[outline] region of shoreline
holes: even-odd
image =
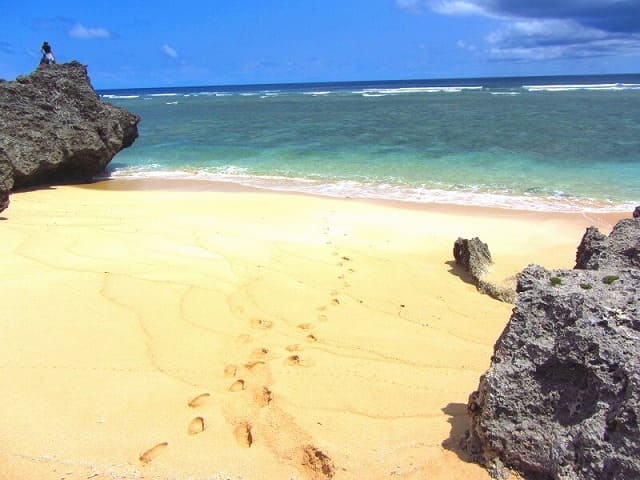
[[[289,194],[311,195],[330,198],[344,198],[388,202],[401,204],[477,206],[492,209],[547,212],[554,213],[573,213],[586,212],[599,214],[614,213],[623,213],[634,210],[636,202],[621,202],[613,203],[609,200],[595,200],[588,198],[537,197],[524,194],[508,195],[501,193],[478,192],[404,187],[382,184],[377,186],[342,181],[323,183],[312,180],[278,177],[239,177],[235,178],[205,174],[195,171],[178,171],[155,175],[119,175],[97,178],[95,182],[110,181],[155,184],[162,189],[174,182],[187,188],[189,183],[211,185],[205,189],[217,189],[216,184],[235,185],[242,188]],[[378,186],[383,188],[383,192],[377,190]]]
[[[160,191],[205,192],[258,193],[293,196],[298,196],[363,203],[407,210],[430,211],[435,212],[464,214],[470,210],[474,210],[483,215],[498,216],[508,216],[512,214],[516,216],[529,215],[538,219],[547,219],[555,217],[572,216],[580,216],[594,222],[594,226],[612,229],[617,221],[629,215],[633,208],[627,211],[612,210],[606,211],[555,211],[533,210],[521,208],[505,208],[500,206],[470,205],[442,202],[425,202],[410,200],[324,195],[319,193],[272,189],[272,188],[247,185],[238,182],[195,178],[128,178],[111,177],[97,179],[93,182],[74,185],[82,188],[121,191]]]
[[[233,184],[200,185],[169,182],[112,180],[90,184],[15,192],[1,222],[5,316],[0,321],[0,387],[5,394],[0,399],[0,473],[8,478],[140,478],[271,478],[324,479],[331,470],[333,478],[488,479],[487,471],[467,461],[457,444],[466,427],[466,401],[490,362],[493,345],[508,320],[512,306],[479,294],[453,262],[452,249],[455,238],[477,236],[488,244],[495,262],[491,278],[507,279],[532,262],[548,268],[571,267],[584,229],[596,220],[604,234],[623,214],[594,215],[525,212],[474,207],[403,204],[378,200],[342,199],[244,188]]]

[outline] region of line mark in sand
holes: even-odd
[[[203,417],[198,416],[192,419],[188,427],[188,433],[191,435],[197,434],[203,432],[205,428],[204,421]]]
[[[253,442],[253,438],[251,430],[251,426],[247,423],[241,423],[234,428],[234,433],[236,440],[239,445],[247,448],[251,447]]]
[[[157,457],[158,454],[168,446],[168,442],[162,442],[147,450],[139,456],[139,459],[142,463],[147,464]]]
[[[302,324],[298,324],[297,327],[303,330],[308,330],[313,328],[314,327],[312,323],[300,323]]]
[[[241,391],[245,389],[245,381],[241,379],[240,379],[236,381],[229,387],[229,391],[233,392],[237,392]]]
[[[286,348],[286,350],[290,352],[299,351],[301,350],[301,346],[298,344],[291,344],[293,345],[288,345]]]
[[[208,393],[203,393],[193,398],[188,404],[189,407],[195,408],[200,406],[206,402],[210,396],[210,394]]]

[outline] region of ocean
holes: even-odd
[[[267,189],[303,192],[331,196],[445,203],[547,211],[632,211],[640,202],[640,74],[597,76],[490,78],[465,79],[187,87],[98,91],[104,100],[140,115],[139,136],[133,146],[120,152],[109,165],[107,175],[116,178],[187,178],[231,182]]]

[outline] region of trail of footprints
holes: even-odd
[[[247,413],[256,408],[260,409],[268,407],[273,401],[273,394],[269,386],[259,383],[266,375],[257,375],[261,369],[269,367],[267,363],[277,358],[265,346],[252,350],[249,360],[240,367],[234,364],[225,365],[222,373],[223,377],[229,380],[228,392],[239,395],[247,390],[251,391],[249,396],[244,398]],[[303,454],[302,465],[330,479],[333,475],[333,465],[326,455],[311,446],[306,446],[302,448]],[[237,446],[249,448],[254,444],[254,432],[250,421],[244,418],[230,420]],[[313,362],[302,355],[304,349],[300,344],[294,343],[285,347],[286,353],[285,366],[297,367],[312,366]],[[317,318],[320,322],[329,321],[330,308],[341,306],[338,289],[334,289],[329,292],[328,304],[319,306]],[[337,264],[342,269],[336,278],[342,282],[342,287],[347,288],[351,285],[346,280],[346,275],[356,271],[349,266],[352,259],[345,255],[341,255],[337,248],[333,248],[332,255],[341,257]],[[160,442],[139,455],[139,461],[144,464],[149,464],[169,446],[169,442]],[[206,420],[203,416],[194,416],[187,426],[186,431],[187,435],[197,435],[205,431],[207,427]],[[319,342],[317,336],[313,334],[314,324],[307,322],[295,325],[307,343]],[[204,392],[192,398],[187,404],[188,408],[196,409],[206,404],[211,398],[210,393]],[[255,318],[250,320],[250,327],[255,330],[269,330],[274,326],[271,320]],[[246,334],[239,337],[238,341],[243,344],[251,343],[251,336]],[[323,230],[325,235],[329,235],[329,227]],[[256,377],[257,382],[253,382],[251,377]],[[333,243],[327,240],[328,245]]]

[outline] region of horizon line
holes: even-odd
[[[367,80],[328,80],[306,81],[255,83],[243,83],[183,85],[140,87],[134,87],[96,88],[95,91],[142,90],[154,90],[184,88],[192,89],[217,87],[222,88],[245,87],[243,88],[256,87],[281,86],[326,85],[355,84],[389,83],[400,82],[433,82],[456,81],[483,80],[493,80],[549,78],[603,77],[620,76],[632,76],[636,75],[640,76],[640,72],[633,73],[627,72],[625,73],[554,74],[552,75],[506,75],[500,76],[462,77],[422,78]]]

